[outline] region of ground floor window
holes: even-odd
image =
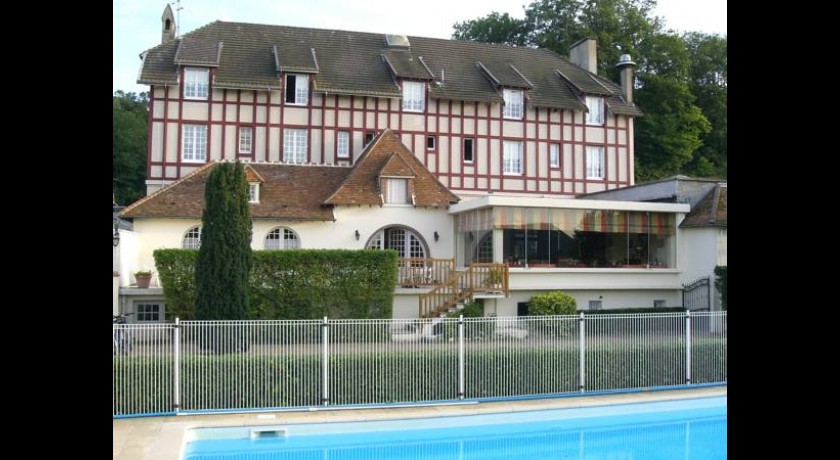
[[[162,303],[154,302],[144,302],[136,302],[135,304],[136,322],[161,322],[164,318],[164,307]]]
[[[466,249],[465,263],[501,260],[513,267],[528,266],[587,268],[673,268],[676,260],[675,215],[670,213],[634,211],[589,210],[511,207],[497,207],[472,211],[457,215],[458,232],[462,234]],[[499,257],[494,253],[500,249],[501,253]]]

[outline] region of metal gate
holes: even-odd
[[[687,310],[696,311],[710,311],[711,301],[711,285],[709,277],[704,277],[696,280],[689,284],[683,284],[683,308]]]

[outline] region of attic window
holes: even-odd
[[[388,204],[410,204],[408,193],[408,179],[402,178],[384,178],[384,202]]]
[[[425,109],[425,84],[421,82],[415,82],[407,81],[403,83],[402,106],[403,111],[418,112],[423,112]]]
[[[249,203],[259,203],[259,183],[249,183],[249,195],[248,199]]]
[[[286,104],[304,105],[308,104],[309,86],[309,76],[302,74],[286,74],[285,99]]]
[[[522,119],[523,115],[523,91],[519,90],[515,90],[503,89],[504,106],[503,113],[504,118],[513,119]]]
[[[586,118],[586,123],[589,125],[604,125],[604,100],[602,97],[586,96],[586,105],[588,110]]]
[[[197,99],[206,100],[208,96],[209,76],[209,70],[205,68],[193,68],[187,67],[184,71],[184,98],[189,99]]]

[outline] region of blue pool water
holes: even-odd
[[[197,429],[188,434],[184,460],[324,460],[456,460],[566,459],[721,460],[727,457],[726,396],[673,401],[510,413],[367,422],[306,424],[251,427]]]

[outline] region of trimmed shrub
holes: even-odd
[[[319,319],[325,316],[335,319],[391,318],[394,289],[398,273],[397,252],[390,250],[326,250],[299,249],[278,251],[253,251],[254,263],[249,276],[250,304],[249,319]],[[170,314],[185,320],[195,319],[195,264],[198,251],[182,249],[160,249],[153,252]]]
[[[555,291],[536,295],[530,299],[528,307],[529,314],[537,316],[560,315],[573,315],[577,313],[577,307],[575,299],[570,295],[561,291]]]

